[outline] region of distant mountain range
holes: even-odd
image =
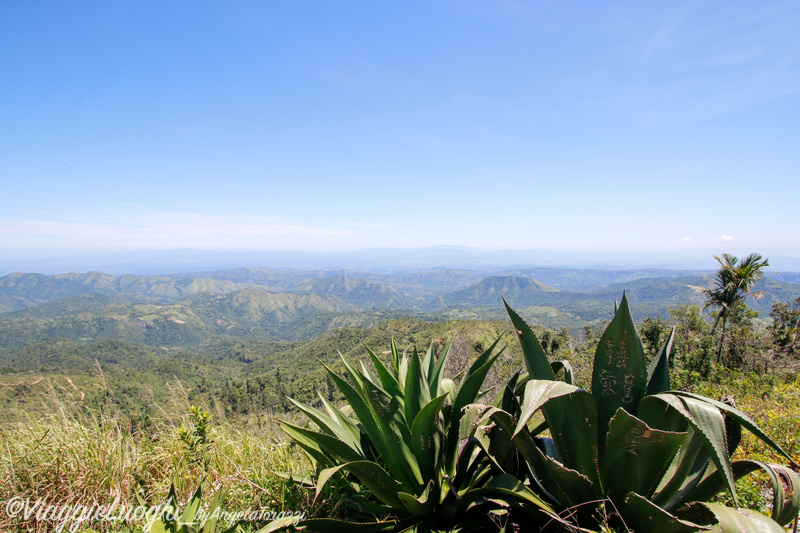
[[[39,251],[6,249],[0,257],[0,276],[17,271],[53,274],[69,271],[101,271],[114,274],[132,273],[144,275],[180,272],[206,272],[244,267],[248,268],[265,266],[281,270],[351,270],[395,274],[452,268],[481,271],[485,275],[496,274],[519,265],[532,265],[586,269],[613,270],[653,268],[680,269],[710,269],[716,266],[708,250],[631,251],[593,251],[529,249],[485,249],[472,247],[443,245],[415,248],[373,248],[356,250],[319,252],[280,250],[206,250],[196,249],[146,250],[118,252],[83,252],[47,249]],[[795,249],[765,249],[756,250],[769,259],[773,268],[785,271],[800,271],[800,259]],[[727,248],[727,252],[743,256],[755,250]]]
[[[97,272],[48,275],[15,273],[0,278],[0,348],[18,347],[41,337],[86,341],[116,339],[169,348],[196,348],[223,340],[238,339],[287,342],[310,338],[340,326],[370,326],[394,317],[415,316],[433,320],[447,318],[503,318],[502,297],[530,321],[548,327],[579,327],[609,318],[615,301],[625,290],[636,317],[667,315],[670,308],[685,304],[702,304],[704,298],[690,287],[710,284],[701,271],[637,270],[589,270],[543,267],[520,267],[491,275],[463,269],[446,269],[386,275],[372,272],[246,268],[164,276],[109,275]],[[777,273],[759,283],[756,289],[765,291],[764,297],[748,303],[766,318],[773,304],[800,298],[800,274]]]

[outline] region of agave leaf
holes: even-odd
[[[502,462],[501,458],[497,452],[498,450],[495,446],[497,443],[496,435],[492,434],[488,426],[478,426],[474,432],[473,441],[483,452],[483,456],[492,466],[495,472],[505,473],[514,472],[515,470],[506,467]],[[507,456],[507,453],[503,458],[504,460]]]
[[[660,484],[651,500],[657,505],[669,511],[680,505],[686,500],[686,496],[699,484],[711,463],[711,458],[701,439],[695,436],[695,431],[689,424],[685,416],[658,396],[647,396],[641,403],[637,416],[651,427],[666,431],[682,433],[687,432],[688,436],[664,475]]]
[[[324,533],[340,533],[344,531],[359,533],[388,532],[394,531],[397,524],[393,521],[382,521],[361,523],[327,518],[314,518],[301,521],[297,525],[298,528],[305,531]]]
[[[494,406],[490,407],[480,406],[478,411],[482,411],[482,416],[477,423],[483,423],[490,419],[497,429],[493,437],[497,443],[503,443],[508,442],[514,445],[529,465],[528,457],[536,446],[531,435],[527,432],[522,432],[513,438],[510,437],[514,434],[515,422],[514,417],[508,412],[500,408]],[[538,481],[534,471],[533,476]],[[519,448],[525,448],[524,452]]]
[[[546,355],[543,350],[539,341],[532,330],[522,318],[512,309],[503,297],[504,304],[517,334],[522,350],[525,363],[529,374],[532,379],[549,380],[554,380],[555,376]]]
[[[500,340],[499,337],[473,364],[466,373],[458,388],[450,414],[449,427],[445,451],[446,470],[448,474],[454,475],[456,470],[457,450],[459,442],[460,423],[464,408],[473,403],[478,395],[484,380],[489,370],[501,354],[502,350],[493,356],[491,355]]]
[[[767,474],[770,480],[773,492],[772,519],[779,524],[786,525],[800,513],[800,474],[780,465],[751,460],[740,460],[732,463],[732,471],[736,480],[756,470],[760,469]],[[709,500],[725,488],[725,483],[719,471],[715,470],[700,483],[690,494],[689,499],[695,501],[704,501]]]
[[[513,498],[512,500],[520,500],[526,503],[533,505],[535,509],[551,514],[555,512],[550,505],[543,500],[534,492],[513,475],[507,474],[501,474],[494,477],[480,489],[476,489],[471,493],[471,498],[497,495],[498,496],[509,496]]]
[[[399,369],[397,374],[398,378],[398,381],[404,384],[407,376],[408,365],[409,361],[405,351],[404,352],[401,358],[400,356]]]
[[[456,435],[459,448],[458,454],[461,458],[467,450],[464,448],[469,448],[477,427],[481,423],[484,406],[480,404],[470,404],[461,410],[462,414],[456,427],[457,433],[452,433],[453,425],[452,421],[448,434],[448,440],[452,435]]]
[[[282,421],[281,426],[284,431],[297,442],[313,442],[322,452],[338,461],[345,462],[361,460],[363,457],[359,452],[352,448],[346,443],[334,436],[323,433],[313,431]]]
[[[372,497],[372,495],[369,491],[357,484],[358,492],[351,491],[347,493],[348,499],[355,504],[355,508],[367,513],[370,513],[374,516],[380,516],[387,517],[397,513],[395,509]]]
[[[200,507],[202,494],[202,485],[199,485],[194,494],[183,510],[180,520],[180,523],[185,524],[194,524],[197,511]]]
[[[728,414],[723,412],[725,422],[727,442],[729,457],[733,457],[736,450],[741,442],[742,436],[742,425]],[[735,408],[736,407],[734,398],[730,396],[727,396],[722,399],[722,403]]]
[[[315,486],[314,481],[311,476],[307,475],[300,477],[293,473],[289,472],[273,471],[272,473],[277,476],[288,481],[297,483],[301,485],[305,488],[314,488]]]
[[[450,403],[454,403],[456,396],[457,390],[456,386],[452,379],[446,378],[442,378],[439,389],[438,394],[442,394],[444,393],[448,394],[448,398]]]
[[[800,468],[793,458],[776,443],[753,421],[743,412],[732,406],[725,403],[691,393],[680,391],[671,391],[670,394],[693,399],[698,401],[707,403],[717,408],[743,426],[783,456],[790,461],[791,465],[796,468]]]
[[[390,342],[391,359],[392,363],[393,371],[393,375],[398,376],[399,374],[399,352],[396,344],[393,337]]]
[[[210,518],[203,524],[202,533],[217,533],[217,525],[220,515],[217,511],[221,506],[225,491],[221,490],[217,490],[207,510],[207,513]]]
[[[382,388],[392,395],[398,397],[403,397],[403,390],[401,385],[393,374],[388,370],[380,359],[367,347],[365,347],[378,375]]]
[[[531,478],[541,491],[553,502],[565,507],[596,499],[600,493],[600,487],[583,474],[562,464],[556,446],[552,443],[552,439],[533,439],[528,431],[521,431],[513,435],[512,442],[530,469]],[[513,417],[508,413],[500,409],[491,407],[484,414],[484,418],[489,417],[497,425],[501,432],[510,433],[513,429]],[[544,453],[540,447],[544,448]]]
[[[711,529],[711,527],[692,523],[674,516],[637,493],[630,493],[622,508],[622,514],[626,525],[634,531],[642,531],[664,533],[692,533]]]
[[[491,473],[490,466],[478,446],[476,435],[485,406],[477,404],[472,404],[465,407],[459,422],[458,431],[453,438],[453,432],[448,432],[447,438],[448,442],[452,439],[456,439],[456,457],[454,466],[446,464],[440,471],[448,489],[444,492],[449,492],[457,497],[466,488],[482,483]],[[456,469],[454,474],[446,470],[450,467]],[[443,460],[448,461],[446,455]]]
[[[518,398],[515,396],[516,383],[519,378],[519,372],[516,372],[509,380],[506,384],[501,386],[490,405],[501,409],[507,412],[519,413],[521,409]]]
[[[427,516],[431,514],[437,502],[435,496],[434,483],[431,479],[423,492],[419,497],[403,492],[398,493],[398,496],[410,513],[416,516]]]
[[[791,520],[800,514],[800,474],[782,465],[773,464],[769,464],[770,471],[775,473],[769,474],[773,485],[773,507],[772,518],[778,523],[784,525],[788,525]]]
[[[343,426],[340,421],[331,418],[315,408],[307,406],[290,398],[288,399],[304,413],[325,433],[329,435],[334,436],[342,441],[362,455],[364,455],[360,448],[359,436],[351,431],[350,427]],[[321,395],[320,396],[323,402],[327,403]]]
[[[679,432],[685,432],[689,427],[687,420],[681,413],[668,402],[663,399],[663,394],[657,395],[649,395],[644,398],[640,404],[638,412],[636,416],[650,426],[664,431]]]
[[[667,339],[657,355],[648,366],[647,371],[647,388],[646,393],[649,395],[657,394],[671,390],[669,363],[669,358],[674,339],[676,328],[673,326]]]
[[[411,430],[398,400],[373,384],[367,391],[368,404],[379,424],[386,449],[405,476],[417,490],[421,490],[424,485],[417,459],[411,449]]]
[[[722,533],[785,533],[783,528],[769,517],[748,509],[732,509],[720,504],[701,502],[697,502],[680,511],[680,516],[689,518],[693,521],[710,525],[716,525],[716,530]]]
[[[361,375],[365,381],[365,385],[367,383],[382,389],[384,388],[380,382],[380,378],[376,378],[367,367],[364,362],[365,361],[360,361],[359,364],[361,369],[360,372]],[[402,395],[394,397],[402,402]]]
[[[275,533],[286,530],[290,527],[298,523],[297,517],[291,516],[274,520],[270,522],[265,526],[257,531],[256,533]]]
[[[413,421],[411,432],[412,451],[418,460],[423,479],[435,479],[438,466],[438,462],[441,452],[444,428],[438,422],[442,408],[447,397],[446,393],[432,400],[425,405]]]
[[[546,480],[549,479],[555,483],[555,487],[548,487],[548,494],[555,492],[558,501],[566,507],[576,506],[588,502],[598,501],[602,499],[602,490],[600,486],[582,473],[563,464],[551,456],[545,455],[537,448],[535,448],[533,466],[539,473],[543,468],[548,473],[542,477]]]
[[[598,442],[602,458],[605,453],[605,440],[609,422],[619,408],[623,408],[631,414],[636,415],[639,403],[646,393],[646,371],[643,346],[631,316],[626,296],[624,295],[615,315],[600,339],[594,359],[592,386],[592,393],[597,403],[598,425]]]
[[[430,389],[422,369],[422,365],[416,348],[414,348],[411,356],[405,383],[404,397],[405,401],[404,409],[407,423],[411,425],[422,407],[428,403],[431,399],[430,394]]]
[[[441,388],[441,384],[443,375],[443,371],[446,363],[453,340],[452,338],[447,344],[438,359],[434,361],[432,353],[433,347],[429,347],[429,353],[431,353],[428,375],[428,380],[430,388],[430,397],[435,397],[442,394],[444,392]]]
[[[524,460],[530,471],[531,478],[539,489],[552,503],[561,504],[567,500],[566,496],[557,497],[551,493],[560,491],[556,478],[552,476],[545,465],[545,456],[537,446],[531,435],[524,431],[517,434],[511,441]],[[497,425],[501,432],[510,435],[514,432],[514,424],[512,415],[498,408],[489,408],[484,416],[489,417]]]
[[[157,519],[148,523],[150,528],[147,528],[147,524],[145,524],[145,531],[148,533],[168,533],[166,527],[161,519]]]
[[[575,470],[588,478],[598,491],[597,497],[601,497],[604,484],[601,480],[597,441],[597,414],[594,399],[590,393],[582,390],[577,390],[569,394],[552,397],[541,406],[559,455],[559,460],[565,467]]]
[[[573,370],[571,364],[566,360],[560,360],[551,362],[551,367],[555,376],[557,376],[559,372],[563,370],[564,374],[564,382],[568,384],[573,384]]]
[[[515,435],[522,431],[526,426],[531,417],[547,402],[551,399],[560,396],[573,393],[579,390],[577,387],[561,382],[550,380],[531,380],[526,383],[522,406],[522,410],[520,414],[514,434]]]
[[[654,492],[676,453],[687,437],[687,433],[668,432],[650,428],[644,422],[629,414],[623,409],[619,409],[610,423],[607,439],[607,492],[612,501],[619,503],[624,501],[630,492],[649,498]]]
[[[321,491],[334,475],[343,470],[353,474],[374,496],[387,505],[396,509],[404,509],[404,505],[397,494],[402,491],[402,486],[388,473],[376,463],[364,460],[340,464],[324,470],[320,473],[317,484],[316,497],[318,497]]]
[[[343,394],[355,413],[371,442],[389,470],[405,487],[410,488],[420,484],[421,480],[417,481],[408,464],[404,464],[404,457],[413,456],[407,446],[408,439],[404,442],[398,426],[391,423],[394,419],[390,404],[385,403],[385,394],[373,385],[367,388],[370,383],[360,380],[365,389],[363,395],[346,381],[329,369],[325,367],[334,382]],[[381,408],[375,408],[376,401]]]
[[[694,431],[693,435],[699,438],[714,465],[723,473],[726,486],[730,491],[735,504],[738,505],[733,474],[727,449],[727,442],[725,430],[725,421],[721,411],[715,406],[705,401],[690,397],[683,397],[671,393],[650,396],[649,398],[659,399],[666,402],[684,416]]]
[[[359,389],[363,389],[365,386],[365,377],[345,359],[343,355],[340,352],[339,355],[340,359],[346,371],[350,377],[353,382],[354,386]],[[322,363],[323,365],[329,373],[331,372],[326,365]]]
[[[513,435],[513,430],[514,424],[509,413],[521,413],[521,407],[518,399],[514,393],[515,384],[518,374],[515,374],[506,385],[503,389],[502,394],[499,394],[493,403],[494,407],[499,407],[506,418],[505,425],[511,428],[511,430],[502,429],[498,431],[493,431],[491,435],[491,454],[502,467],[503,471],[510,472],[516,472],[518,459],[516,451],[511,442]]]
[[[655,493],[651,499],[658,505],[670,511],[678,507],[687,501],[688,494],[698,485],[709,470],[714,468],[711,459],[710,455],[701,439],[695,436],[695,430],[690,427],[688,431],[688,435],[686,440],[668,469]]]
[[[327,401],[321,393],[318,393],[320,400],[323,404],[330,418],[336,422],[337,424],[345,434],[349,434],[355,443],[355,448],[364,454],[360,447],[361,432],[358,427],[344,412]]]
[[[430,376],[432,372],[434,364],[435,364],[433,350],[433,344],[430,344],[425,354],[421,359],[421,364],[423,371],[426,375],[426,376]]]

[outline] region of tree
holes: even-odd
[[[800,339],[799,331],[800,329],[800,298],[797,298],[794,302],[774,304],[770,316],[774,319],[770,329],[773,335],[774,341],[779,350],[789,353],[794,353],[797,349]]]
[[[713,280],[715,285],[711,288],[694,287],[707,297],[703,309],[712,308],[720,309],[711,331],[712,337],[716,332],[717,327],[721,324],[721,331],[716,358],[719,363],[726,334],[726,325],[729,315],[737,304],[743,304],[746,297],[750,292],[750,287],[764,276],[763,268],[769,266],[768,259],[762,258],[761,254],[753,253],[742,259],[729,254],[713,257],[720,265]],[[753,293],[754,297],[759,297],[761,292]]]

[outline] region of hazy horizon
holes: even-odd
[[[97,271],[115,275],[126,274],[170,274],[259,267],[302,270],[342,270],[388,272],[405,272],[449,268],[488,272],[517,267],[541,267],[612,270],[641,269],[712,271],[718,266],[711,254],[693,254],[669,252],[649,253],[610,251],[492,249],[443,245],[417,248],[368,248],[356,250],[325,251],[281,250],[215,250],[189,249],[67,253],[6,255],[0,261],[0,277],[15,272],[51,274]],[[771,260],[768,272],[800,272],[800,258],[778,255],[761,254]],[[743,256],[751,252],[726,249],[717,253],[733,253]]]

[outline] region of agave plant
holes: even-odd
[[[624,296],[600,341],[594,359],[591,393],[566,382],[555,381],[552,367],[530,327],[506,304],[507,309],[520,340],[529,376],[516,380],[483,416],[496,424],[492,434],[480,436],[487,447],[494,442],[510,442],[519,460],[494,463],[497,469],[528,478],[530,485],[559,513],[553,518],[564,527],[585,531],[603,520],[635,532],[694,532],[714,528],[718,531],[778,532],[800,512],[800,475],[784,466],[746,460],[730,461],[745,427],[790,461],[794,468],[799,466],[745,414],[731,404],[671,389],[668,362],[674,331],[648,367],[643,347]],[[772,518],[750,511],[705,502],[727,488],[738,507],[735,480],[757,469],[767,472],[774,492]]]
[[[141,497],[137,495],[140,505],[145,506],[148,510],[149,519],[144,529],[147,533],[217,533],[232,533],[238,529],[238,523],[224,530],[219,523],[219,517],[224,491],[218,491],[206,511],[202,507],[202,483],[183,509],[179,509],[174,485],[171,485],[167,501],[162,506],[155,508],[147,505]],[[153,516],[153,510],[157,510],[157,514]]]
[[[457,384],[443,375],[449,345],[437,359],[431,347],[423,357],[414,349],[410,355],[400,355],[393,341],[391,347],[391,361],[388,367],[372,352],[368,350],[375,374],[362,364],[360,371],[342,359],[350,381],[325,368],[347,401],[345,408],[337,408],[320,395],[324,411],[294,402],[309,418],[313,427],[304,427],[286,422],[281,423],[283,430],[303,449],[316,465],[316,491],[318,496],[328,483],[338,483],[363,517],[359,529],[423,531],[459,526],[462,532],[485,525],[488,509],[507,499],[518,507],[555,512],[549,505],[511,474],[499,471],[487,457],[475,437],[481,412],[475,402],[482,396],[481,387],[490,368],[500,354],[494,354],[497,341],[460,377]],[[340,531],[355,524],[338,520],[317,518],[298,524],[315,531]],[[371,522],[363,523],[365,513],[374,516]]]
[[[177,497],[174,485],[171,485],[168,497],[165,503],[159,506],[153,506],[147,503],[138,493],[137,498],[141,507],[146,509],[146,522],[143,528],[144,533],[234,533],[242,530],[240,520],[236,520],[233,524],[226,528],[221,518],[228,518],[228,514],[222,508],[222,500],[225,494],[225,490],[217,490],[213,499],[204,506],[202,502],[202,482],[182,510],[177,503]],[[294,515],[273,520],[255,533],[272,533],[287,529],[298,522],[298,518]]]

